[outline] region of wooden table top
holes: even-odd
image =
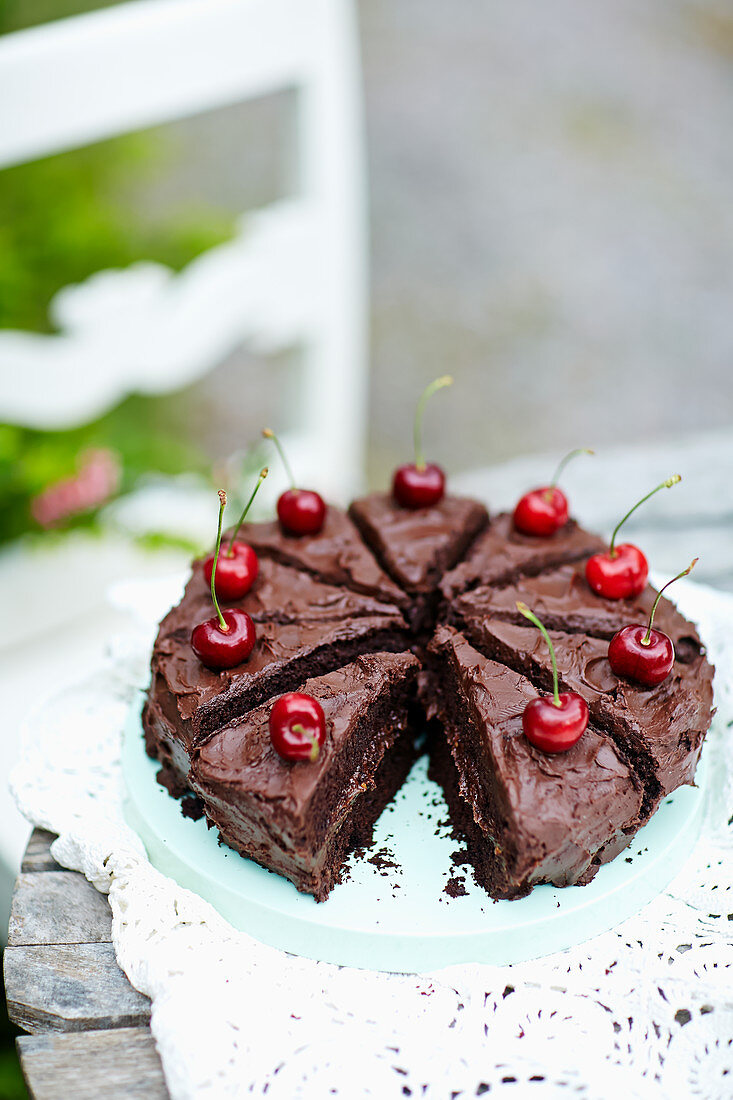
[[[28,1088],[33,1100],[100,1100],[163,1100],[169,1096],[149,1025],[150,1001],[131,986],[115,959],[111,938],[111,913],[106,896],[98,892],[81,874],[62,869],[49,854],[53,834],[35,829],[26,848],[13,898],[4,967],[8,1011],[12,1022],[28,1033],[17,1040],[18,1052]]]

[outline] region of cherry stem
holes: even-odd
[[[699,559],[696,557],[687,568],[667,582],[659,591],[651,609],[648,627],[645,635],[641,640],[641,644],[648,646],[651,641],[651,634],[654,617],[659,603],[665,590],[672,584],[678,580],[690,574]]]
[[[575,457],[581,454],[594,455],[595,453],[592,449],[584,448],[579,448],[571,451],[561,460],[550,483],[550,488],[553,489],[555,488],[562,472],[568,463]]]
[[[529,608],[523,601],[517,601],[516,606],[522,615],[533,623],[541,632],[547,644],[549,651],[552,665],[553,679],[553,704],[558,707],[561,706],[558,687],[558,676],[556,660],[554,648],[548,633],[544,625],[541,621]]]
[[[416,410],[414,426],[414,441],[415,467],[422,472],[426,466],[423,453],[422,442],[422,424],[425,407],[431,396],[439,390],[453,384],[453,376],[445,375],[433,381],[426,387],[418,401]]]
[[[215,578],[221,543],[223,516],[227,501],[227,497],[224,490],[218,490],[218,494],[220,503],[219,507],[218,528],[215,554],[213,566],[211,574],[211,595],[222,632],[228,633],[229,627],[224,618],[217,600],[215,585]]]
[[[300,723],[294,723],[291,728],[292,732],[303,736],[311,742],[311,749],[309,757],[310,762],[314,762],[318,759],[320,751],[320,747],[316,736],[309,731]]]
[[[681,475],[675,474],[658,485],[637,502],[626,514],[617,525],[613,532],[609,548],[609,556],[615,559],[615,541],[618,533],[621,527],[638,508],[655,494],[662,489],[672,487],[681,481]]]
[[[243,510],[236,527],[230,539],[228,549],[225,556],[229,558],[233,557],[233,548],[235,540],[258,491],[262,483],[268,475],[268,468],[266,467],[261,470],[256,484],[248,501]]]
[[[264,429],[262,433],[263,437],[270,439],[274,442],[284,466],[287,475],[291,483],[291,488],[296,490],[296,485],[294,476],[279,439],[271,429]]]

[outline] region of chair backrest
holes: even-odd
[[[0,421],[44,428],[65,428],[97,417],[130,392],[161,393],[177,389],[204,375],[245,340],[264,352],[302,344],[303,374],[298,387],[298,425],[287,438],[300,473],[337,497],[356,489],[362,472],[366,405],[366,247],[362,127],[356,23],[352,0],[134,0],[108,9],[7,35],[0,42],[0,168],[286,88],[297,89],[299,194],[240,219],[235,239],[207,251],[177,274],[159,264],[141,263],[122,271],[102,271],[83,284],[62,289],[51,304],[57,335],[0,331]]]

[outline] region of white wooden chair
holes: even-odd
[[[362,471],[366,397],[365,318],[365,231],[359,75],[353,0],[138,0],[3,37],[0,42],[0,168],[286,88],[296,88],[301,193],[242,219],[234,239],[201,255],[177,275],[160,264],[142,263],[123,271],[102,272],[83,285],[62,290],[51,305],[59,335],[0,332],[0,421],[44,428],[64,428],[93,419],[131,392],[162,393],[180,388],[207,373],[245,340],[261,352],[302,344],[303,376],[298,386],[297,423],[287,438],[303,480],[315,481],[329,494],[344,498],[356,488]]]
[[[82,285],[62,289],[51,304],[58,335],[0,331],[0,421],[50,429],[86,423],[132,392],[159,394],[175,390],[205,375],[244,341],[261,352],[301,344],[303,372],[298,389],[297,422],[284,436],[298,475],[332,497],[346,499],[358,488],[363,466],[366,402],[366,279],[360,84],[353,0],[138,0],[0,38],[0,169],[285,88],[297,89],[300,193],[240,220],[236,238],[201,255],[178,274],[152,262],[97,274]],[[109,582],[147,567],[118,536],[101,543],[74,537],[57,549],[14,547],[0,553],[0,604],[12,644],[0,651],[0,690],[12,701],[0,731],[0,865],[16,866],[27,833],[1,781],[14,756],[17,726],[27,699],[34,697],[32,669],[42,662],[50,692],[100,658],[117,621],[101,607]],[[276,491],[281,474],[275,461],[267,489]],[[213,530],[217,502],[213,499],[208,530]],[[147,570],[172,567],[166,557]]]

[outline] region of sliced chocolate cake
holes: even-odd
[[[218,672],[206,668],[192,651],[190,640],[192,627],[211,615],[211,601],[201,562],[196,562],[182,600],[162,621],[152,654],[152,683],[142,717],[148,751],[166,766],[165,779],[171,790],[180,791],[186,780],[193,746],[204,742],[213,731],[275,694],[289,689],[307,677],[339,667],[365,652],[404,650],[409,642],[405,620],[397,608],[363,595],[322,583],[309,575],[264,558],[254,587],[244,598],[229,605],[248,611],[256,625],[256,643],[250,656],[243,664]]]
[[[324,525],[316,535],[301,536],[284,533],[278,521],[242,526],[239,538],[252,547],[260,559],[270,559],[306,572],[327,584],[346,588],[404,608],[410,605],[405,592],[394,583],[378,564],[375,558],[363,542],[355,525],[346,513],[331,505],[327,505]]]
[[[470,499],[446,496],[437,504],[431,507],[412,509],[400,507],[389,494],[375,493],[352,503],[349,513],[365,541],[388,574],[411,598],[410,624],[416,632],[425,629],[434,619],[439,584],[443,575],[459,561],[488,521],[487,510],[478,502]]]
[[[147,750],[162,763],[161,780],[178,796],[192,786],[227,843],[321,900],[333,886],[347,850],[364,841],[382,808],[403,780],[414,756],[413,729],[418,691],[432,728],[431,773],[443,786],[453,822],[465,835],[478,882],[495,898],[520,897],[538,883],[583,884],[625,847],[665,794],[692,780],[712,711],[712,672],[695,628],[664,598],[654,623],[673,640],[677,660],[668,678],[653,689],[614,676],[607,661],[608,641],[621,626],[646,622],[655,593],[650,587],[636,600],[614,601],[594,594],[585,581],[583,559],[605,545],[571,520],[552,537],[521,535],[506,514],[490,522],[483,504],[449,496],[426,508],[404,508],[384,493],[354,501],[347,515],[329,506],[323,528],[315,535],[287,536],[277,523],[250,525],[240,535],[258,553],[259,573],[248,595],[225,606],[248,612],[254,623],[256,640],[247,661],[224,671],[210,671],[190,648],[192,628],[213,615],[210,591],[198,561],[182,600],[162,621],[152,656],[152,681],[143,715]],[[523,734],[522,715],[527,704],[552,688],[547,645],[517,610],[517,600],[526,603],[552,633],[562,689],[579,695],[590,707],[590,725],[568,751],[542,751]],[[289,764],[278,755],[268,735],[268,717],[276,697],[299,688],[322,702],[328,733],[320,759]],[[429,643],[422,662],[405,651]],[[430,643],[436,615],[441,622]]]
[[[647,687],[616,676],[608,661],[608,642],[585,635],[549,631],[554,646],[561,689],[575,692],[587,701],[593,721],[612,735],[645,782],[644,820],[655,810],[660,798],[681,785],[693,782],[703,741],[712,717],[712,668],[699,645],[694,656],[687,647],[676,659],[672,672],[659,686]],[[547,692],[552,691],[552,665],[547,645],[537,630],[477,614],[464,619],[464,632],[472,644],[486,656],[521,673]]]
[[[447,619],[460,628],[466,614],[486,614],[520,624],[525,621],[515,605],[522,600],[541,618],[547,628],[572,633],[581,633],[610,640],[617,631],[629,623],[643,623],[647,620],[657,592],[650,586],[635,600],[611,600],[595,594],[586,583],[583,563],[563,565],[532,577],[522,577],[510,584],[502,586],[482,586],[457,597],[450,605],[447,612]],[[668,599],[662,598],[656,613],[655,624],[671,637],[682,660],[687,654],[691,657],[700,650],[700,640],[693,626],[682,616]]]
[[[374,653],[330,673],[308,680],[297,688],[320,702],[326,719],[326,738],[316,762],[289,763],[281,758],[271,744],[268,727],[271,704],[262,704],[217,732],[206,744],[194,751],[189,784],[202,799],[207,817],[230,847],[291,880],[298,889],[323,900],[336,882],[346,854],[354,847],[368,843],[375,820],[403,782],[415,757],[414,739],[408,725],[408,704],[413,695],[418,662],[411,654]]]
[[[508,584],[521,576],[532,576],[556,566],[577,561],[606,549],[606,545],[600,537],[584,530],[572,519],[552,535],[544,537],[525,535],[515,528],[511,514],[501,513],[493,518],[487,527],[474,542],[463,561],[444,576],[440,586],[443,596],[449,600],[465,591],[484,585]]]
[[[439,627],[429,648],[429,712],[441,722],[450,755],[439,737],[430,773],[443,786],[453,822],[464,832],[477,881],[495,898],[520,897],[542,882],[560,886],[588,882],[598,868],[604,847],[610,844],[614,855],[626,845],[640,824],[643,786],[611,738],[592,725],[568,752],[549,754],[534,747],[523,734],[522,712],[539,693],[526,677],[481,655],[462,635],[449,627]]]

